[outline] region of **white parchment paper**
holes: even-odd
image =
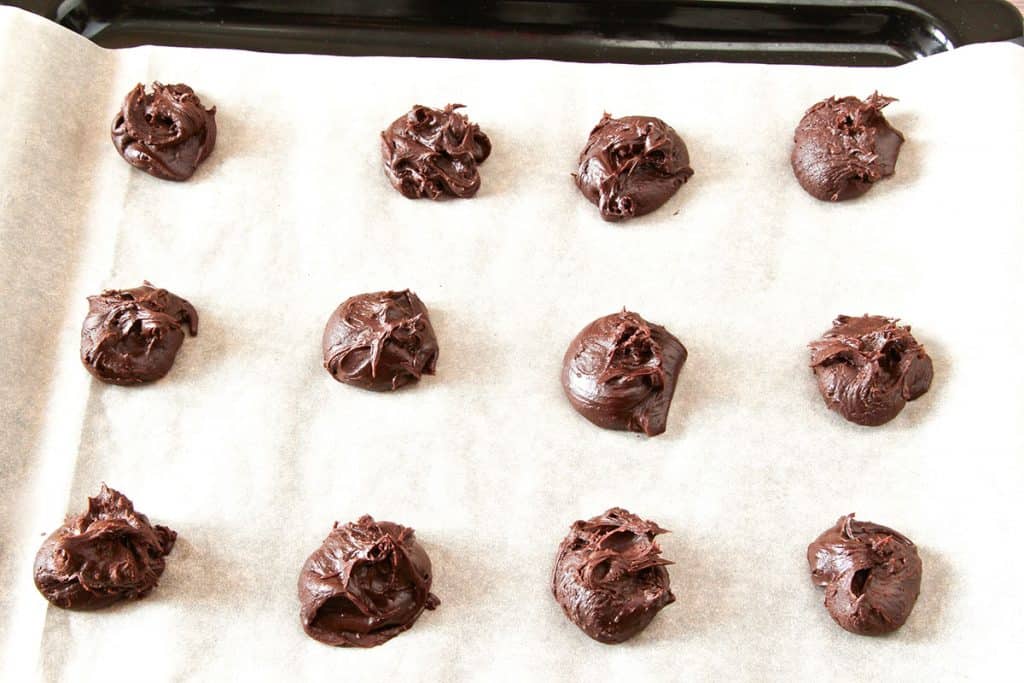
[[[0,675],[9,680],[652,680],[990,680],[1007,677],[1024,633],[1019,512],[1024,401],[1020,301],[1024,271],[1024,50],[1008,45],[972,47],[899,68],[865,69],[697,64],[658,67],[293,56],[161,48],[108,52],[30,15],[0,7],[0,279],[4,312],[0,342]],[[413,526],[433,560],[440,607],[387,645],[368,651],[332,649],[303,635],[294,587],[300,566],[332,526],[365,513]],[[662,543],[677,598],[640,637],[615,648],[592,642],[566,620],[548,592],[553,553],[572,521],[621,505],[674,531]],[[41,540],[104,482],[126,493],[145,514],[180,533],[160,586],[146,600],[88,615],[51,608],[33,589],[31,563]],[[583,324],[626,305],[677,334],[689,350],[665,434],[653,439],[597,429],[575,413],[561,394],[559,371],[564,348]],[[900,315],[935,359],[932,390],[882,429],[859,428],[826,411],[817,394],[804,345],[841,313]],[[843,513],[900,529],[919,544],[925,568],[921,596],[907,626],[889,638],[850,636],[833,624],[807,574],[805,545]],[[428,305],[441,345],[438,374],[410,390],[382,396],[336,384],[320,366],[320,334],[335,305],[354,293],[408,286]],[[624,226],[604,223],[569,178],[580,147],[603,112],[662,116],[687,140],[696,175],[664,208]],[[832,206],[809,198],[791,176],[788,160],[793,129],[807,106],[831,94],[867,96],[874,90],[900,98],[885,114],[907,137],[896,174],[858,201]],[[78,347],[86,296],[106,287],[134,287],[146,278],[191,300],[200,311],[200,336],[187,340],[170,375],[152,386],[125,389],[97,383],[80,365]],[[379,165],[378,132],[416,103],[440,106],[461,101],[494,142],[477,199],[442,203],[405,200],[387,184]],[[189,83],[217,113],[217,149],[188,183],[162,182],[128,166],[109,143],[109,122],[132,85],[154,80]]]

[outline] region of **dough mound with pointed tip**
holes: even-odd
[[[569,534],[560,544],[552,578],[553,595],[569,619],[594,640],[609,644],[620,643],[633,637],[645,629],[661,609],[674,601],[666,566],[672,563],[663,558],[655,537],[667,532],[654,523],[640,518],[621,508],[613,508],[591,519],[574,523]]]
[[[651,213],[664,204],[693,174],[686,145],[676,131],[661,119],[644,116],[612,117],[607,112],[593,129],[579,159],[579,166],[575,176],[576,184],[587,199],[598,206],[602,218],[607,221],[621,221]]]
[[[652,436],[663,433],[678,377],[687,356],[687,351],[680,341],[663,327],[647,322],[640,314],[624,311],[599,318],[588,325],[573,339],[564,355],[562,377],[563,388],[573,407],[591,422],[603,428],[639,432]]]
[[[126,96],[120,112],[115,116],[111,128],[111,136],[116,149],[128,163],[158,178],[176,181],[186,181],[211,153],[216,141],[216,107],[206,110],[190,86],[179,84],[166,86],[155,81],[149,94],[140,83]]]
[[[412,627],[424,609],[434,610],[441,602],[430,591],[432,580],[430,559],[416,539],[413,529],[389,522],[377,522],[367,514],[355,522],[334,527],[319,549],[309,556],[301,571],[298,582],[301,622],[307,634],[318,641],[335,646],[372,647],[382,644]]]
[[[375,391],[390,391],[418,381],[422,375],[434,375],[438,354],[438,345],[426,308],[416,294],[408,290],[366,293],[349,298],[334,311],[325,328],[322,342],[324,366],[337,381]]]
[[[103,608],[121,600],[134,600],[142,598],[155,588],[165,568],[165,558],[172,549],[178,534],[165,526],[151,525],[146,515],[136,512],[132,502],[122,494],[103,485],[98,495],[91,498],[86,512],[70,517],[44,541],[37,554],[34,567],[34,579],[37,589],[48,601],[61,608],[87,610]]]
[[[122,290],[105,290],[101,294],[88,297],[90,311],[83,323],[81,335],[81,360],[90,373],[103,382],[121,385],[133,385],[155,381],[165,376],[172,366],[185,338],[184,327],[188,328],[189,336],[198,334],[198,314],[190,302],[164,289],[157,288],[145,281],[142,287]]]
[[[452,197],[468,199],[477,193],[481,183],[478,168],[490,155],[491,145],[489,138],[473,123],[456,110],[464,106],[459,104],[449,104],[442,111],[416,104],[410,112],[395,120],[382,134],[381,148],[385,173],[394,187],[403,195],[412,199],[425,198],[436,200]]]
[[[795,132],[791,163],[795,176],[803,188],[815,198],[825,201],[841,201],[859,197],[868,191],[874,183],[894,173],[901,145],[904,141],[903,135],[889,124],[881,111],[896,99],[880,95],[876,92],[864,101],[855,97],[829,98],[816,104],[806,112]]]
[[[833,323],[833,327],[818,340],[811,342],[811,366],[817,378],[820,392],[827,406],[852,422],[866,426],[879,426],[891,420],[902,411],[907,402],[915,400],[928,391],[933,378],[932,360],[912,335],[910,327],[898,325],[898,319],[868,315],[857,317],[839,315]]]
[[[853,513],[840,518],[833,527],[824,532],[808,546],[807,555],[813,583],[825,587],[825,605],[834,620],[845,630],[862,635],[880,635],[894,631],[902,626],[910,615],[920,591],[922,566],[915,544],[901,534],[885,526],[855,520]]]

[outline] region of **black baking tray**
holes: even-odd
[[[972,43],[1014,40],[1024,46],[1024,20],[1015,7],[1003,0],[808,0],[795,2],[723,0],[552,1],[496,0],[487,1],[431,0],[38,0],[6,3],[28,8],[106,47],[117,48],[148,44],[348,55],[486,58],[535,58],[590,62],[663,63],[694,61],[726,61],[873,66],[899,64]]]

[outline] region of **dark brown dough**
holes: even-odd
[[[113,143],[122,157],[132,165],[158,178],[179,181],[187,180],[211,153],[216,141],[215,107],[207,110],[189,86],[181,84],[166,86],[155,81],[152,93],[146,93],[143,85],[139,84],[126,96],[121,110],[114,118],[111,129]]]
[[[426,308],[416,294],[408,290],[367,293],[348,298],[334,311],[325,328],[322,341],[324,366],[337,381],[376,391],[395,390],[407,384],[417,382],[422,374],[434,375],[438,354],[438,345]]]
[[[904,136],[887,122],[881,110],[896,99],[879,95],[877,91],[864,102],[855,97],[829,98],[816,104],[805,113],[796,130],[791,160],[793,171],[802,187],[815,198],[826,201],[839,201],[856,198],[867,192],[875,182],[894,173],[901,145],[904,141]]]
[[[81,358],[84,365],[93,375],[104,382],[122,385],[132,385],[161,379],[171,368],[185,337],[183,326],[187,326],[191,337],[198,333],[198,316],[196,310],[188,301],[146,282],[143,286],[124,290],[105,290],[99,295],[88,297],[90,310],[83,324],[81,338]]]
[[[367,514],[354,523],[336,525],[319,549],[306,560],[299,577],[298,590],[302,625],[307,634],[318,641],[335,646],[373,647],[382,644],[413,626],[424,609],[434,610],[441,602],[430,591],[432,580],[430,559],[415,538],[413,529],[389,522],[377,522]]]
[[[624,310],[620,313],[605,316],[590,323],[573,339],[564,355],[562,377],[563,388],[573,407],[591,422],[603,428],[641,432],[651,437],[665,432],[667,417],[679,374],[687,357],[687,351],[680,341],[663,327],[648,322],[638,314]]]
[[[606,113],[591,132],[586,145],[580,155],[578,171],[575,175],[576,184],[587,199],[598,206],[603,220],[620,221],[647,214],[662,206],[693,174],[686,146],[674,129],[658,118],[642,116],[630,116],[616,119]]]
[[[911,327],[898,325],[898,319],[867,315],[859,317],[839,315],[833,323],[833,327],[818,340],[811,342],[811,366],[817,378],[820,392],[827,406],[851,422],[867,426],[877,426],[892,420],[908,402],[916,399],[929,390],[933,376],[932,362],[925,350],[911,334]]]
[[[443,111],[416,104],[410,112],[395,120],[382,134],[381,150],[386,174],[394,187],[405,196],[412,199],[425,198],[436,200],[448,197],[469,198],[476,194],[480,186],[480,178],[477,166],[487,159],[491,151],[490,139],[473,123],[456,110],[464,106],[459,104],[448,104]]]
[[[609,644],[620,643],[633,637],[646,628],[660,610],[675,600],[665,566],[672,563],[662,557],[655,536],[667,532],[656,524],[642,519],[621,508],[613,508],[590,520],[574,522],[569,534],[560,544],[552,579],[552,590],[556,600],[570,620],[593,639]]]
[[[825,587],[825,605],[833,618],[844,630],[863,635],[879,635],[891,632],[901,627],[910,615],[920,591],[922,564],[913,542],[894,530],[874,523],[854,520],[854,515],[850,514],[840,518],[834,526],[823,533],[808,546],[807,554],[812,580],[816,585]]]
[[[171,552],[177,535],[173,530],[160,525],[152,526],[145,515],[136,512],[131,501],[119,492],[102,485],[98,496],[89,499],[88,511],[70,517],[44,541],[35,558],[34,579],[37,589],[48,601],[61,608],[87,610],[106,607],[120,600],[134,600],[144,597],[155,587],[165,568],[165,556]]]

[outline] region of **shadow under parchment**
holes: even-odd
[[[42,434],[50,418],[47,409],[60,363],[54,360],[68,334],[66,322],[83,303],[73,293],[74,282],[84,251],[90,207],[96,196],[94,179],[102,160],[98,153],[111,145],[105,126],[96,131],[96,121],[106,121],[104,86],[116,70],[117,61],[96,48],[81,43],[65,51],[17,49],[23,35],[31,42],[35,34],[26,29],[27,15],[5,24],[8,35],[1,39],[9,55],[17,55],[18,67],[0,69],[0,83],[7,111],[34,111],[44,101],[48,106],[37,114],[0,127],[0,177],[19,180],[0,187],[0,290],[4,295],[6,324],[0,330],[0,424],[4,437],[0,450],[0,487],[12,493],[0,498],[0,519],[13,536],[21,526],[26,512],[18,493],[29,489]],[[11,586],[21,568],[7,565],[22,557],[22,553],[5,553],[0,564],[0,583]],[[0,611],[8,613],[14,597],[6,591],[0,596]],[[82,84],[99,84],[99,92]]]

